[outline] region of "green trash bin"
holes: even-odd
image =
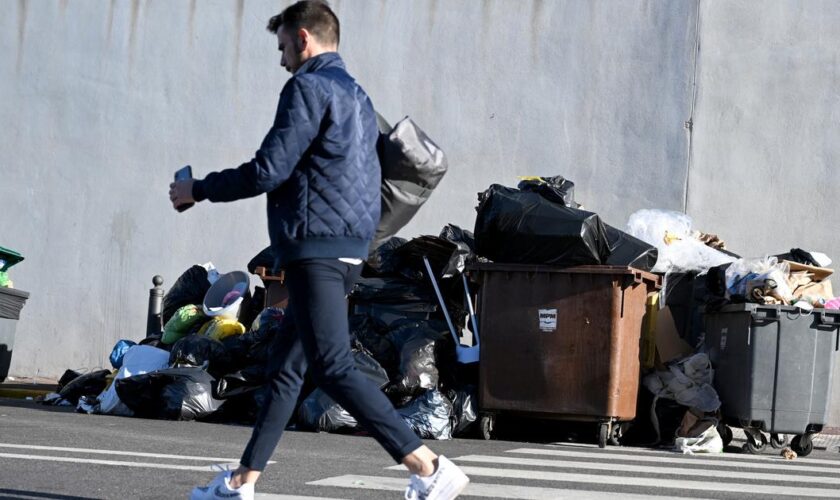
[[[20,315],[20,311],[29,297],[29,293],[11,288],[0,287],[0,382],[4,381],[8,374],[14,343],[16,325]],[[5,273],[9,268],[22,261],[24,257],[15,251],[0,246],[0,273]]]
[[[24,260],[23,256],[17,252],[0,246],[0,272],[4,272],[14,265]]]

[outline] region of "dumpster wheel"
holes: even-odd
[[[775,449],[781,449],[788,445],[788,439],[784,434],[772,433],[770,443],[771,447]]]
[[[599,448],[605,448],[610,437],[611,432],[611,422],[604,422],[599,425],[598,442]]]
[[[798,435],[793,438],[791,442],[791,447],[798,455],[803,457],[809,455],[813,450],[813,442],[811,434],[805,434],[803,435]]]
[[[612,427],[612,431],[609,438],[609,444],[615,446],[621,446],[621,441],[630,425],[630,422],[624,422],[622,423],[614,423]]]
[[[747,441],[744,446],[744,450],[752,454],[761,454],[766,447],[767,443],[766,437],[760,431],[752,429],[743,429],[746,435]]]
[[[494,430],[496,420],[495,415],[491,414],[481,414],[479,424],[480,422],[480,429],[483,439],[488,440],[492,439],[492,435]]]

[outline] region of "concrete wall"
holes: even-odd
[[[447,221],[472,228],[476,193],[495,182],[515,185],[517,175],[562,174],[578,183],[577,199],[618,227],[638,208],[687,209],[701,228],[722,235],[736,251],[757,255],[798,246],[821,249],[840,258],[840,245],[827,229],[840,179],[829,170],[838,157],[838,102],[837,85],[840,6],[833,2],[577,1],[503,0],[437,1],[334,0],[343,30],[342,55],[381,113],[393,122],[408,114],[448,152],[451,168],[440,188],[402,235],[436,234]],[[174,169],[190,162],[197,176],[250,159],[272,120],[277,96],[285,80],[274,40],[263,30],[266,20],[288,2],[255,0],[5,1],[0,23],[0,244],[17,249],[28,258],[11,272],[18,287],[33,293],[20,321],[11,372],[21,375],[57,376],[66,368],[107,367],[107,356],[116,339],[142,337],[151,275],[163,274],[169,284],[190,264],[211,260],[222,270],[239,269],[268,242],[261,198],[223,205],[202,204],[180,215],[168,206],[167,187]]]

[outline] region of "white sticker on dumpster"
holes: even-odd
[[[727,340],[728,328],[722,328],[721,330],[720,345],[720,350],[722,351],[726,350]]]
[[[539,309],[539,326],[541,331],[547,332],[556,331],[557,327],[557,309]]]

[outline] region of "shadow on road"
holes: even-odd
[[[41,404],[31,400],[27,400],[8,398],[0,398],[0,408],[5,407],[12,407],[34,409],[58,413],[75,413],[75,408],[71,406],[53,406]]]
[[[0,500],[11,499],[19,500],[24,499],[46,499],[69,500],[98,500],[91,497],[83,497],[49,493],[21,490],[0,488]]]

